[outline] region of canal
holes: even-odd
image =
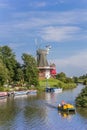
[[[69,114],[63,113],[58,112],[57,107],[58,103],[59,103],[63,100],[70,103],[75,104],[75,99],[78,94],[84,86],[80,84],[74,89],[66,90],[61,93],[42,93],[35,95],[28,95],[17,97],[8,97],[10,98],[0,100],[0,130],[87,130],[87,110],[83,108],[81,109],[76,109],[76,113]]]

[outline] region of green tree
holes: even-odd
[[[15,66],[15,70],[14,81],[17,81],[21,84],[23,84],[24,80],[24,76],[22,67],[20,63],[17,63],[16,68]]]
[[[78,77],[75,77],[74,75],[73,79],[75,83],[78,83]]]
[[[38,81],[38,76],[39,78],[38,73],[37,64],[35,58],[31,55],[25,53],[22,55],[22,59],[24,63],[23,65],[24,79],[27,83],[28,82],[29,85],[32,86],[30,85],[38,86],[39,82]]]
[[[62,81],[62,82],[66,82],[66,74],[64,72],[60,72],[62,73],[59,73],[56,75],[56,79],[58,79]]]
[[[0,47],[0,56],[3,62],[7,69],[8,69],[9,73],[8,73],[10,78],[9,81],[13,81],[15,73],[15,69],[17,62],[15,58],[15,54],[12,52],[11,48],[7,46],[2,46],[4,47]]]
[[[8,70],[5,65],[4,65],[2,60],[0,58],[0,86],[3,86],[6,82],[7,84],[7,82],[9,78],[8,74]]]
[[[74,82],[73,78],[66,77],[65,83],[74,83]]]
[[[87,80],[86,78],[83,82],[84,85],[87,85]]]
[[[63,72],[59,73],[56,75],[56,78],[66,78],[66,74]]]

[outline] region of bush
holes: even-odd
[[[4,91],[4,87],[0,87],[0,91]]]
[[[86,107],[87,109],[87,85],[86,87],[82,89],[81,93],[76,97],[75,102],[77,107]]]

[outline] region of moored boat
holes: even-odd
[[[14,91],[13,95],[16,96],[24,95],[28,95],[32,94],[32,95],[37,93],[37,90],[29,90],[25,91]]]
[[[46,88],[46,92],[51,92],[58,93],[62,92],[62,88],[48,88],[50,87]]]
[[[14,93],[14,96],[26,95],[27,95],[27,91],[14,91],[13,95]]]
[[[55,88],[54,87],[53,92],[58,93],[62,92],[62,88]]]
[[[8,95],[8,93],[6,92],[0,92],[0,99],[3,98],[7,97]]]
[[[37,94],[37,90],[29,90],[28,89],[27,94],[33,95]]]

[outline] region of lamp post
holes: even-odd
[[[48,80],[50,78],[50,74],[48,74],[50,73],[46,74],[46,88],[48,88],[49,87]]]

